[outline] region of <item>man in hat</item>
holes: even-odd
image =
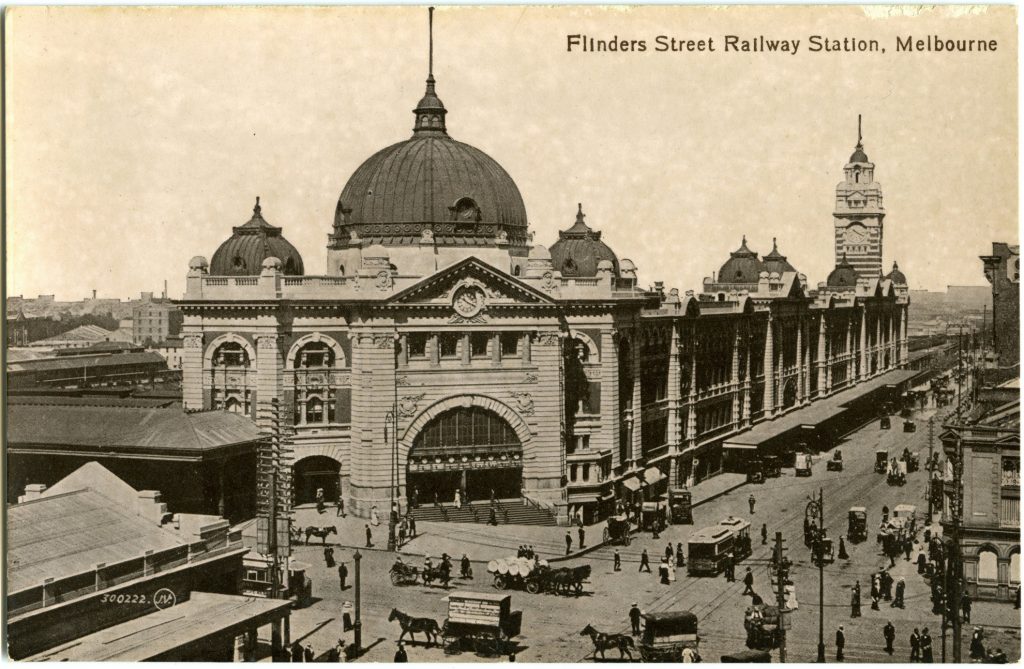
[[[677,567],[681,568],[685,566],[685,557],[683,551],[683,547],[681,542],[677,542],[675,551]]]
[[[372,534],[369,523],[365,525],[366,548],[373,547],[372,538]]]
[[[578,529],[578,542],[579,550],[582,550],[585,546],[585,532],[584,528],[581,523]]]
[[[885,651],[890,655],[892,655],[894,651],[893,645],[896,635],[895,628],[890,619],[883,629],[883,634],[886,644]]]
[[[643,549],[641,556],[639,570],[638,568],[638,573],[641,571],[646,571],[647,573],[651,573],[651,570],[649,562],[649,557],[646,549]]]
[[[971,623],[971,611],[972,601],[968,593],[964,592],[961,600],[962,618],[964,623]]]
[[[565,536],[565,540],[566,548],[565,555],[569,555],[571,553],[572,539],[571,534],[567,529]]]
[[[292,644],[291,649],[291,662],[296,663],[303,662],[304,649],[300,643],[297,641]]]
[[[640,628],[641,612],[638,606],[637,602],[633,602],[629,611],[629,617],[631,624],[632,636],[639,636],[641,632]]]
[[[856,618],[861,616],[861,591],[859,581],[857,581],[851,593],[851,618]]]
[[[763,523],[761,530],[761,539],[762,545],[766,545],[768,538],[768,532],[767,528],[766,523]]]
[[[981,661],[985,659],[985,650],[982,642],[983,640],[983,633],[979,627],[974,627],[970,644],[970,648],[969,657],[973,660]]]
[[[745,588],[742,594],[745,595],[753,595],[754,593],[752,587],[754,580],[754,578],[750,567],[747,567],[743,581],[745,586]]]
[[[397,645],[398,645],[394,658],[394,663],[408,663],[408,657],[402,641],[399,641]]]
[[[843,652],[845,644],[845,634],[843,625],[839,625],[838,629],[837,629],[835,638],[836,652],[836,661],[842,662],[844,660],[844,656]]]
[[[911,663],[920,661],[920,637],[918,629],[915,627],[910,637],[911,654],[909,660]]]
[[[341,561],[338,566],[338,573],[340,585],[340,590],[343,591],[347,588],[346,582],[348,573],[348,569],[344,561]]]
[[[315,658],[315,654],[311,646],[312,645],[307,644],[303,650],[303,662],[313,662]]]
[[[755,507],[756,501],[755,497],[753,493],[751,493],[748,498],[749,511],[753,515],[755,512]]]
[[[727,582],[735,582],[735,563],[733,553],[729,552],[727,555],[725,563],[725,574]]]
[[[665,557],[669,562],[673,561],[674,557],[674,553],[672,543],[668,541],[665,551]]]
[[[613,571],[621,571],[621,557],[618,548],[615,548],[613,556]]]
[[[924,628],[920,637],[921,651],[921,662],[926,663],[933,663],[932,640],[927,628]]]
[[[904,600],[906,584],[904,578],[900,577],[896,584],[895,595],[892,602],[891,607],[904,608]]]

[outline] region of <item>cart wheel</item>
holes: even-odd
[[[400,586],[403,582],[403,577],[397,572],[391,572],[390,576],[391,582],[393,586]]]
[[[540,581],[534,579],[527,581],[525,588],[528,593],[532,594],[536,594],[540,592]]]
[[[497,574],[494,578],[493,587],[500,590],[506,590],[509,586],[507,578],[501,574]]]

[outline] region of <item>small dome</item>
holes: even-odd
[[[208,270],[209,264],[206,258],[202,256],[194,256],[189,262],[189,270]]]
[[[280,259],[276,257],[271,256],[264,259],[261,266],[263,270],[271,270],[275,271],[280,270],[282,264]]]
[[[717,281],[721,283],[757,283],[759,275],[764,269],[761,262],[758,258],[756,252],[751,251],[747,246],[745,235],[740,246],[736,251],[730,253],[730,258],[720,268]]]
[[[255,276],[260,273],[265,259],[272,257],[279,258],[285,275],[302,275],[304,270],[300,254],[281,234],[281,228],[272,226],[263,219],[258,196],[251,220],[242,226],[232,227],[233,235],[219,246],[213,256],[210,265],[210,273],[215,276]]]
[[[897,263],[894,261],[892,270],[885,278],[890,280],[894,285],[903,286],[908,285],[906,277],[900,270]]]
[[[610,262],[614,272],[618,275],[619,263],[617,256],[610,247],[600,241],[601,232],[592,230],[584,221],[585,214],[581,211],[583,206],[579,203],[575,224],[567,230],[559,232],[559,239],[550,248],[553,267],[567,277],[593,277],[597,275],[598,263],[603,260]]]
[[[850,158],[849,163],[868,163],[870,162],[860,143],[858,143],[853,153]]]
[[[773,238],[773,250],[762,258],[762,267],[771,273],[777,273],[781,275],[785,272],[798,272],[778,250],[776,238]]]
[[[826,283],[829,288],[854,288],[857,284],[858,274],[852,265],[848,262],[845,252],[840,261],[829,275],[827,279]]]
[[[614,264],[609,260],[603,259],[598,262],[597,267],[597,271],[599,274],[604,273],[612,273],[615,271]]]
[[[551,254],[545,246],[538,244],[534,244],[531,248],[529,252],[528,258],[532,260],[551,260]]]
[[[633,262],[629,258],[625,258],[621,260],[620,268],[622,272],[635,272],[637,268]]]

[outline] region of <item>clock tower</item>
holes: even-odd
[[[836,187],[836,204],[834,213],[835,251],[837,265],[844,255],[861,277],[876,277],[882,275],[882,251],[884,211],[880,184],[874,181],[874,164],[870,162],[863,149],[859,115],[858,118],[858,141],[854,151],[844,169],[845,179]]]

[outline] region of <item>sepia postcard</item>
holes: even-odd
[[[4,652],[15,661],[545,662],[1017,663],[1021,661],[1018,52],[1016,6],[516,6],[13,7],[4,14],[5,431]]]

